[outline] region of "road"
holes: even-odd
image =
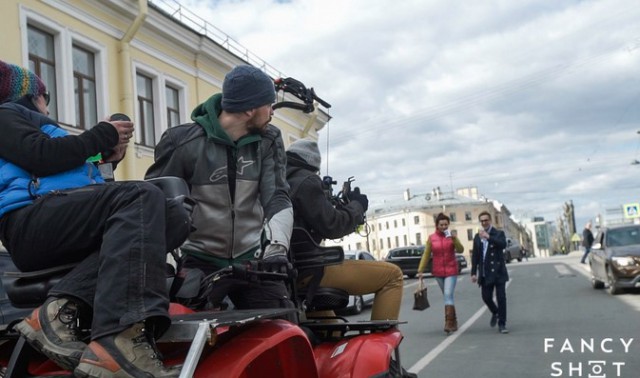
[[[479,377],[504,378],[577,377],[600,378],[623,377],[640,378],[640,294],[638,290],[613,297],[602,290],[593,290],[590,284],[588,267],[579,263],[580,253],[574,252],[567,256],[544,259],[531,259],[527,262],[514,262],[508,265],[511,279],[507,287],[508,317],[507,325],[510,333],[506,335],[499,334],[496,328],[489,328],[490,316],[481,299],[479,287],[471,283],[468,268],[459,278],[455,295],[460,330],[448,337],[443,332],[444,312],[441,292],[432,278],[426,279],[431,307],[423,312],[411,310],[413,293],[418,281],[406,279],[400,319],[409,322],[400,327],[405,337],[401,345],[402,365],[420,377]],[[365,320],[371,315],[368,309],[349,320]]]

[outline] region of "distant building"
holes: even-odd
[[[370,207],[367,216],[367,227],[359,232],[347,236],[340,240],[332,240],[326,241],[326,245],[340,245],[347,250],[356,249],[367,249],[379,259],[384,259],[388,251],[393,248],[410,245],[424,245],[429,235],[435,231],[435,217],[441,212],[451,218],[450,230],[455,230],[465,248],[464,254],[469,258],[472,247],[472,241],[479,228],[478,215],[484,211],[489,212],[492,216],[494,226],[503,230],[511,238],[519,241],[524,247],[530,244],[530,235],[527,230],[512,219],[509,210],[502,204],[497,201],[491,201],[482,197],[478,197],[477,187],[459,189],[454,193],[443,193],[438,187],[429,193],[412,196],[407,189],[404,200],[400,200]],[[364,230],[368,228],[368,236]]]

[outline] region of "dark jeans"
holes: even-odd
[[[587,259],[589,252],[590,254],[591,247],[585,247],[585,251],[582,257],[581,262],[582,263],[586,263],[586,259]]]
[[[189,216],[184,208],[175,201],[165,199],[164,193],[154,185],[139,180],[95,185],[53,193],[38,199],[32,204],[5,215],[2,220],[0,234],[16,266],[23,271],[32,271],[75,262],[80,263],[50,291],[50,295],[74,297],[93,307],[92,339],[119,332],[142,320],[151,319],[158,334],[169,326],[168,309],[169,303],[166,282],[166,255],[169,250],[176,248],[186,239],[189,231]]]
[[[482,298],[484,302],[492,314],[498,314],[498,324],[505,327],[507,316],[506,289],[505,290],[506,283],[494,283],[492,284],[483,284],[481,287],[482,294]],[[493,296],[494,288],[496,293],[497,305],[493,302]]]

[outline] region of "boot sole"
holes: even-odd
[[[80,362],[74,371],[74,376],[80,378],[136,378],[136,377],[127,373],[123,370],[114,373],[106,369],[101,368],[95,365]]]
[[[71,350],[60,347],[47,341],[44,332],[35,330],[23,321],[14,326],[17,330],[27,341],[31,346],[49,358],[62,368],[71,371],[79,364],[83,351]]]

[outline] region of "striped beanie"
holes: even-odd
[[[19,66],[0,61],[0,104],[7,102],[12,102],[17,100],[26,95],[37,96],[46,93],[46,87],[43,81],[31,71]]]

